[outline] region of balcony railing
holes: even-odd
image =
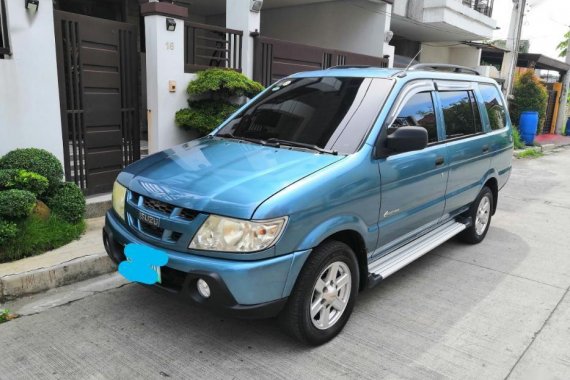
[[[227,68],[236,70],[241,72],[242,68],[242,46],[243,32],[239,30],[234,30],[216,26],[187,22],[185,22],[185,72],[190,73],[214,67]]]
[[[489,17],[492,17],[493,6],[494,0],[462,0],[463,4],[470,7],[478,12],[483,14]]]

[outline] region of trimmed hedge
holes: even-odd
[[[176,112],[175,120],[178,125],[187,128],[192,128],[199,131],[203,134],[208,134],[215,128],[218,126],[238,109],[239,105],[208,99],[197,101],[191,103],[191,108],[182,109]]]
[[[178,125],[186,129],[193,129],[204,135],[209,133],[217,127],[241,106],[236,103],[243,101],[242,97],[253,97],[265,89],[263,85],[250,79],[246,76],[233,70],[214,68],[196,73],[197,77],[188,84],[187,92],[190,96],[187,108],[176,111],[175,120]]]
[[[17,149],[8,153],[0,159],[0,169],[23,169],[40,175],[46,178],[49,182],[48,193],[54,191],[62,182],[63,174],[63,169],[61,164],[55,156],[46,150],[34,148],[27,148],[23,149]]]
[[[54,213],[69,223],[78,223],[83,219],[85,212],[86,204],[84,196],[80,188],[74,183],[67,182],[60,185],[56,190],[54,195],[47,199],[47,204],[53,213]]]
[[[36,203],[36,198],[34,194],[26,190],[12,189],[10,190],[0,191],[0,217],[4,217],[10,219],[15,219],[24,218],[30,215],[32,212]]]
[[[213,68],[202,71],[196,72],[197,78],[190,82],[187,88],[188,95],[214,95],[218,97],[225,98],[235,96],[241,96],[252,97],[264,90],[263,85],[250,79],[242,73],[228,69]]]
[[[42,175],[25,170],[11,169],[0,169],[0,189],[15,189],[26,190],[31,192],[38,197],[44,194],[47,190],[49,186],[49,182],[46,177],[42,176]]]
[[[18,229],[16,223],[11,222],[0,219],[0,246],[1,246],[8,241],[16,237],[18,233]]]

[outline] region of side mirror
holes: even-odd
[[[424,149],[428,143],[428,133],[426,129],[422,127],[408,126],[398,128],[391,134],[386,137],[386,148],[391,151],[397,153],[420,150]]]

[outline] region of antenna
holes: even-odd
[[[416,54],[410,61],[409,63],[404,70],[404,72],[407,72],[410,67],[414,61],[420,54],[422,52],[423,48],[420,48],[420,49]]]

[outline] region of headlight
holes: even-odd
[[[116,181],[113,186],[112,199],[112,206],[115,211],[121,218],[121,219],[125,220],[125,202],[127,189]]]
[[[272,246],[280,236],[287,221],[287,217],[262,221],[249,221],[210,215],[194,237],[189,247],[190,249],[219,251],[226,252],[253,252],[263,250]]]

